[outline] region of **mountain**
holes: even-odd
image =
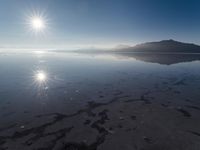
[[[171,40],[165,40],[157,42],[149,42],[137,45],[132,47],[125,45],[119,45],[116,47],[112,49],[97,49],[93,48],[68,51],[62,50],[64,51],[55,51],[58,52],[75,52],[85,54],[99,55],[100,54],[107,54],[115,56],[119,58],[133,58],[141,61],[169,65],[178,63],[196,61],[200,61],[200,46],[193,44],[180,42],[173,40],[169,39]]]
[[[119,49],[116,51],[123,52],[142,52],[159,53],[200,53],[200,46],[193,44],[188,43],[184,43],[176,41],[169,39],[171,40],[165,40],[157,42],[150,42],[137,45],[133,47],[131,47]]]

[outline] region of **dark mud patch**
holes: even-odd
[[[146,96],[142,95],[139,99],[130,99],[125,101],[126,103],[133,102],[141,101],[145,103],[146,104],[151,104],[151,101],[148,99],[144,97]]]
[[[53,148],[60,139],[64,138],[66,134],[70,132],[73,128],[74,127],[68,127],[70,128],[66,128],[58,130],[59,131],[44,134],[39,137],[35,137],[31,138],[24,143],[24,144],[29,145],[31,145],[36,141],[41,138],[52,136],[56,137],[52,140],[51,141],[49,145],[48,145],[44,148],[41,149],[45,150],[49,150]]]
[[[85,120],[84,125],[87,125],[91,123],[91,120],[87,120],[89,119]]]
[[[129,117],[133,120],[136,120],[136,116],[133,115]]]
[[[200,136],[200,133],[198,132],[193,131],[189,131],[187,132],[194,134],[192,135]]]
[[[182,108],[177,108],[176,110],[180,112],[186,117],[191,117],[191,114],[187,111]]]
[[[97,115],[101,118],[100,119],[96,121],[93,123],[92,123],[91,127],[96,129],[99,133],[108,133],[108,132],[105,128],[100,125],[102,125],[107,121],[105,120],[109,120],[108,116],[107,115],[107,111],[109,110],[104,109],[106,110],[104,110]]]
[[[91,146],[93,145],[88,145],[84,143],[77,143],[73,142],[75,143],[69,143],[65,144],[64,148],[61,149],[64,150],[96,150],[96,147]]]
[[[186,107],[191,108],[197,110],[199,110],[200,112],[200,107],[190,105],[186,105]]]
[[[175,94],[181,94],[181,92],[179,91],[174,91]]]
[[[185,80],[186,82],[186,79],[182,79],[180,80],[175,82],[173,85],[178,85],[176,86],[182,85],[186,85]]]
[[[145,136],[143,138],[146,143],[151,144],[152,144],[152,139],[149,138]]]
[[[97,138],[95,142],[89,145],[85,143],[84,142],[80,143],[73,142],[65,143],[63,148],[60,150],[97,150],[98,146],[104,142],[105,138],[105,134],[102,135],[98,137]]]
[[[7,130],[8,130],[17,126],[17,124],[12,124],[12,125],[2,128],[0,128],[0,132]]]
[[[167,104],[162,103],[161,106],[165,107],[166,108],[170,106]]]

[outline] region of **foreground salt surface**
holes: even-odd
[[[75,54],[39,53],[35,54],[4,54],[0,55],[0,127],[0,150],[7,150],[80,150],[110,150],[108,149],[141,150],[200,150],[200,92],[200,80],[199,61],[185,63],[181,63],[167,66],[154,63],[149,63],[131,59],[116,58],[113,56],[91,56]],[[41,70],[45,72],[48,78],[46,82],[42,84],[37,82],[33,75],[37,70]]]

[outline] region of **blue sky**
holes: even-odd
[[[66,49],[84,47],[90,47],[94,46],[99,47],[110,47],[122,44],[134,45],[138,43],[149,41],[156,41],[166,39],[173,39],[186,42],[192,42],[200,45],[200,1],[196,0],[33,0],[0,0],[0,48],[22,48],[27,49],[32,48],[55,49]],[[36,11],[44,16],[48,21],[47,27],[43,33],[35,35],[29,32],[27,21],[28,17],[32,15]]]

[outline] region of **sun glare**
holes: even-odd
[[[46,18],[48,18],[47,15],[46,16],[44,12],[34,11],[30,12],[32,13],[28,13],[26,14],[30,14],[26,16],[26,22],[28,30],[29,31],[34,34],[46,34],[46,33],[48,29],[49,22],[47,21],[50,21]]]
[[[37,30],[41,30],[45,28],[45,23],[43,19],[38,17],[35,17],[31,19],[31,25],[33,29]]]
[[[38,72],[36,75],[36,79],[38,82],[42,82],[46,81],[47,77],[45,73],[43,72]]]

